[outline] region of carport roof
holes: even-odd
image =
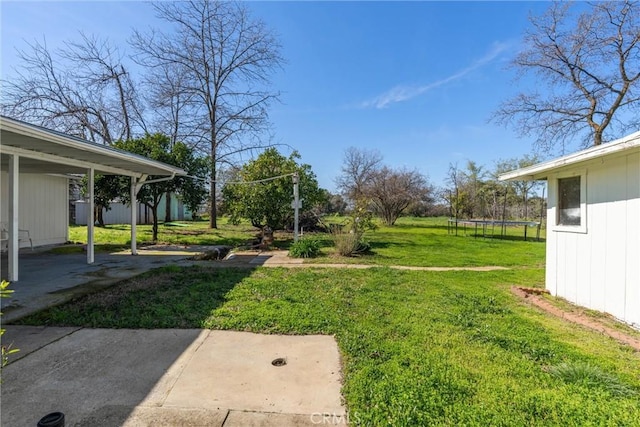
[[[122,175],[140,177],[144,175],[164,176],[181,175],[187,175],[183,169],[137,155],[129,152],[98,144],[49,129],[0,115],[0,150],[2,167],[6,170],[8,159],[7,155],[20,155],[20,171],[27,173],[59,173],[63,174],[74,173],[85,174],[88,168],[93,168],[96,172],[108,175]]]

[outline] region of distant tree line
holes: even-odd
[[[393,168],[383,164],[381,154],[376,151],[367,150],[350,147],[345,152],[341,174],[336,180],[336,184],[341,193],[342,203],[337,196],[331,196],[330,201],[346,210],[368,212],[378,216],[386,225],[393,226],[400,216],[410,211],[416,212],[425,209],[433,203],[434,189],[425,176],[415,169],[399,168]]]
[[[544,183],[537,181],[525,181],[521,180],[507,182],[499,181],[498,176],[509,171],[533,165],[539,161],[537,156],[526,155],[520,158],[498,160],[492,170],[488,170],[483,166],[469,160],[464,168],[460,168],[457,164],[450,164],[446,180],[446,185],[440,191],[440,198],[445,202],[450,218],[500,219],[533,219],[540,218],[544,211],[545,205],[545,200],[539,192],[544,188]]]
[[[364,210],[378,217],[387,225],[393,225],[400,216],[448,216],[454,218],[499,219],[536,219],[543,215],[546,206],[542,192],[545,184],[539,181],[498,181],[498,175],[535,164],[541,160],[535,155],[526,155],[520,158],[498,160],[491,170],[470,159],[462,169],[456,164],[450,165],[444,185],[438,189],[429,183],[426,177],[418,171],[404,168],[392,168],[383,164],[383,158],[379,152],[351,147],[345,151],[341,173],[335,180],[340,194],[327,194],[325,212],[342,214]]]

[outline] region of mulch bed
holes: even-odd
[[[572,311],[564,310],[554,305],[545,299],[542,295],[550,293],[547,290],[538,288],[531,288],[512,286],[511,291],[525,301],[551,314],[590,329],[598,331],[622,343],[630,346],[640,352],[640,339],[619,330],[607,326],[604,322],[592,317],[586,315],[579,311]]]

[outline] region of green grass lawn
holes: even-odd
[[[394,227],[380,226],[375,230],[367,232],[365,237],[372,247],[372,252],[353,257],[342,257],[334,255],[331,236],[324,233],[307,233],[303,237],[314,237],[322,242],[323,247],[319,258],[304,260],[310,263],[333,263],[417,266],[479,266],[494,265],[512,267],[544,267],[545,241],[524,241],[522,228],[508,228],[507,238],[473,236],[474,230],[467,229],[466,236],[462,228],[457,235],[447,233],[447,218],[400,218]],[[189,245],[229,245],[235,247],[243,245],[260,231],[248,224],[233,225],[225,218],[219,218],[219,229],[209,229],[206,221],[179,223],[184,226],[159,225],[158,243]],[[130,225],[109,225],[95,228],[96,251],[110,251],[129,248],[130,242]],[[86,226],[70,226],[70,241],[86,243]],[[151,225],[137,225],[138,244],[151,243]],[[274,246],[286,250],[292,242],[292,233],[277,233]],[[83,248],[76,246],[62,246],[52,250],[58,253],[80,252]],[[329,218],[334,222],[340,222],[339,218]],[[534,229],[530,229],[531,234],[535,235]]]
[[[220,218],[218,221],[219,229],[208,229],[208,221],[194,221],[176,222],[167,224],[159,223],[158,244],[201,245],[223,245],[238,246],[243,245],[258,233],[257,229],[245,223],[238,225],[229,224],[226,218]],[[96,251],[111,251],[130,247],[131,227],[127,224],[116,224],[94,228]],[[87,227],[71,225],[69,229],[69,240],[73,242],[87,244]],[[137,225],[137,243],[141,245],[152,243],[152,225]],[[75,246],[62,246],[51,250],[58,253],[80,252],[82,248]]]
[[[266,333],[335,335],[343,357],[344,393],[352,425],[391,426],[446,425],[493,426],[545,425],[570,426],[640,426],[640,354],[610,339],[539,311],[516,298],[508,288],[513,285],[542,286],[544,282],[544,242],[522,241],[521,230],[511,230],[508,240],[446,234],[446,220],[404,218],[394,227],[381,227],[367,235],[374,253],[353,258],[338,258],[331,255],[328,236],[322,234],[324,255],[314,262],[351,262],[383,265],[369,270],[335,269],[217,269],[202,267],[183,268],[168,266],[121,283],[99,294],[90,295],[25,319],[20,323],[115,328],[215,328]],[[186,227],[161,227],[161,240],[170,243],[235,243],[256,233],[251,227],[223,224],[219,230],[208,231],[204,223]],[[504,265],[513,269],[488,272],[428,272],[391,270],[385,265],[452,266]],[[125,245],[128,238],[128,227],[107,227],[104,242]],[[287,246],[290,235],[277,244]]]
[[[638,425],[640,421],[640,355],[604,336],[581,328],[522,304],[508,289],[512,285],[536,286],[544,280],[544,269],[522,269],[488,272],[418,272],[376,268],[369,270],[325,269],[221,269],[168,267],[123,283],[104,294],[90,296],[26,319],[24,323],[126,328],[211,328],[270,333],[335,335],[343,356],[344,381],[343,392],[354,425],[393,426],[440,425],[562,425]]]
[[[447,218],[400,218],[394,227],[380,226],[375,230],[365,233],[365,239],[372,245],[371,253],[352,257],[341,257],[333,255],[331,236],[324,234],[312,234],[323,242],[323,256],[304,262],[319,263],[333,262],[385,265],[424,266],[483,266],[492,265],[513,267],[517,266],[544,267],[545,244],[543,231],[541,241],[535,241],[535,228],[529,229],[529,241],[524,241],[522,228],[508,227],[506,238],[499,238],[500,231],[495,229],[495,237],[474,236],[475,230],[467,228],[466,233],[460,228],[457,235],[447,233]]]

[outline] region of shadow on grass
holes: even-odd
[[[146,399],[154,399],[153,391],[166,386],[166,376],[185,353],[203,334],[199,329],[212,312],[226,301],[226,294],[251,273],[252,269],[225,269],[167,266],[119,283],[103,291],[83,296],[66,304],[48,309],[13,323],[19,325],[38,325],[74,326],[111,329],[83,329],[69,333],[32,351],[39,353],[13,361],[3,369],[2,425],[35,425],[43,408],[56,408],[72,414],[74,425],[125,425],[132,413]],[[25,342],[40,342],[41,328],[20,328],[8,326],[9,335],[16,347],[22,349]],[[39,410],[30,403],[33,396],[38,396]],[[100,375],[99,387],[96,387],[96,372]],[[179,331],[160,330],[180,327]],[[86,396],[87,390],[92,390],[91,396]],[[25,378],[37,378],[26,382]],[[135,378],[135,386],[130,383]]]
[[[445,230],[449,229],[447,225],[427,224],[423,224],[407,223],[409,224],[401,223],[397,223],[390,227],[392,228],[401,229],[424,229]]]
[[[380,249],[392,247],[396,246],[400,246],[399,245],[398,243],[392,243],[385,241],[371,241],[373,242],[369,242],[370,246],[372,252],[375,252],[375,249]]]
[[[122,281],[104,290],[86,295],[59,306],[49,308],[14,322],[23,325],[74,326],[96,328],[201,328],[212,312],[226,302],[226,294],[245,278],[252,274],[254,268],[219,268],[195,266],[184,268],[176,266],[168,266],[147,272],[134,278]]]
[[[508,240],[506,241],[520,241],[524,243],[525,239],[524,235],[520,236],[509,235],[505,235],[501,236],[500,234],[489,235],[477,234],[468,234],[467,237],[471,237],[483,239]],[[543,238],[536,238],[536,236],[527,235],[526,242],[543,243],[547,240]]]

